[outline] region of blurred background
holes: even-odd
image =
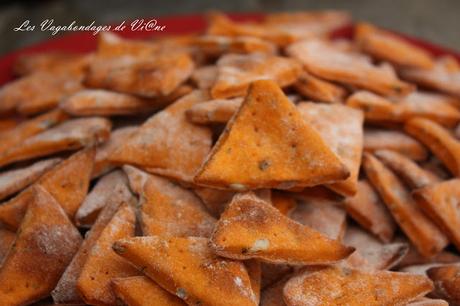
[[[201,13],[214,9],[230,12],[238,12],[247,11],[254,12],[298,10],[341,9],[351,11],[355,20],[366,20],[384,27],[419,37],[452,49],[460,50],[460,0],[454,0],[224,0],[220,1],[214,0],[121,0],[105,1],[87,0],[9,1],[2,0],[0,6],[0,33],[2,40],[0,47],[0,54],[4,54],[16,49],[51,37],[50,33],[38,31],[28,32],[14,32],[12,29],[18,26],[26,19],[30,19],[32,23],[40,24],[41,20],[55,18],[55,24],[65,25],[75,20],[80,24],[86,25],[94,21],[98,24],[114,23],[121,20],[142,17],[159,17],[167,15],[180,14]]]

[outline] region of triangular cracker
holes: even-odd
[[[372,184],[376,189],[389,210],[401,228],[422,255],[428,257],[438,254],[448,243],[447,238],[440,230],[419,208],[409,192],[397,176],[375,157],[369,153],[365,153],[363,159],[363,165],[365,172]]]
[[[237,194],[222,215],[217,224],[210,243],[213,250],[218,254],[225,257],[242,260],[243,259],[258,258],[268,262],[283,263],[323,264],[337,261],[348,256],[355,249],[346,247],[336,240],[331,239],[312,229],[289,219],[269,204],[257,198],[253,193]]]
[[[413,194],[418,204],[424,211],[443,231],[449,238],[459,251],[460,249],[460,210],[459,206],[460,200],[460,179],[453,179],[429,185],[414,191]]]
[[[284,288],[284,298],[288,306],[315,305],[364,305],[369,306],[392,305],[404,305],[408,302],[424,295],[432,290],[433,286],[432,282],[427,278],[423,276],[394,272],[385,271],[373,272],[365,272],[346,268],[330,267],[313,273],[309,272],[292,278],[287,282]]]
[[[57,201],[72,220],[75,213],[85,197],[88,189],[94,158],[94,149],[85,149],[74,154],[51,169],[38,180],[34,185],[39,185],[48,191]],[[26,211],[28,203],[31,199],[32,191],[28,188],[9,201],[0,206],[0,222],[12,229],[17,229]]]
[[[22,143],[11,148],[0,155],[0,166],[2,166],[15,162],[49,155],[60,152],[79,149],[85,147],[95,145],[104,142],[109,138],[111,126],[110,121],[104,118],[95,118],[76,119],[65,122],[53,128],[29,138]]]
[[[33,197],[17,235],[15,242],[0,268],[0,301],[5,305],[25,305],[48,296],[80,245],[82,239],[78,231],[72,224],[60,206],[49,193],[40,186],[35,186],[33,192]]]
[[[355,196],[346,198],[344,202],[344,206],[348,214],[358,223],[364,228],[374,234],[382,241],[387,243],[391,241],[397,228],[396,224],[393,218],[375,190],[369,183],[368,181],[363,179],[358,182],[358,190]]]
[[[141,226],[144,236],[166,236],[187,237],[191,236],[202,237],[209,237],[214,228],[215,220],[207,211],[198,197],[193,192],[182,187],[164,178],[151,174],[144,184],[142,192],[140,195]]]
[[[165,289],[184,300],[190,305],[199,304],[221,306],[228,305],[229,301],[236,305],[245,306],[256,306],[256,298],[252,290],[249,277],[243,263],[222,258],[214,254],[209,248],[207,239],[195,237],[181,238],[176,237],[165,239],[155,236],[149,237],[136,237],[117,241],[113,247],[116,252],[136,266],[143,269],[144,273]]]
[[[154,302],[156,306],[184,306],[186,305],[182,300],[168,292],[146,276],[131,276],[133,277],[117,278],[112,279],[112,287],[117,297],[128,306],[135,306],[148,305]]]
[[[140,274],[137,270],[124,260],[117,255],[112,249],[112,244],[117,240],[134,236],[135,226],[135,215],[134,208],[124,202],[101,233],[88,255],[77,281],[77,289],[84,301],[90,304],[96,304],[115,305],[116,296],[111,288],[111,279],[115,277],[121,277],[134,276]]]
[[[186,111],[187,119],[194,123],[199,124],[207,124],[224,123],[228,122],[241,105],[243,98],[239,97],[238,98],[228,99],[216,99],[208,101],[198,104],[194,105]]]
[[[205,162],[194,178],[195,183],[214,187],[241,190],[249,189],[272,188],[288,189],[297,186],[310,186],[348,178],[349,170],[339,160],[316,131],[308,126],[294,106],[283,93],[275,82],[267,80],[262,80],[252,83],[245,101],[229,123]]]
[[[331,82],[326,81],[316,77],[304,71],[300,76],[297,82],[292,86],[304,97],[315,101],[331,103],[342,103],[347,95],[347,91],[342,87]]]
[[[445,299],[452,305],[458,305],[460,302],[460,265],[456,264],[457,265],[451,265],[439,267],[435,267],[431,268],[427,271],[428,276],[432,279],[435,285],[435,289],[433,291],[433,296]]]
[[[328,185],[327,186],[338,193],[347,196],[351,196],[355,194],[357,190],[357,184],[363,145],[363,113],[342,105],[331,105],[312,103],[298,103],[297,108],[308,125],[316,129],[331,149],[340,159],[350,172],[350,176],[346,180]]]
[[[206,127],[194,125],[186,119],[185,113],[191,106],[209,99],[209,97],[204,91],[194,91],[180,99],[162,111],[157,113],[149,119],[117,150],[111,155],[110,160],[114,162],[121,163],[133,164],[151,172],[187,182],[191,181],[193,175],[200,165],[210,150],[211,146],[211,131]]]

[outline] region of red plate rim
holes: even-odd
[[[0,58],[0,85],[5,83],[13,79],[11,72],[12,65],[18,57],[23,55],[51,51],[86,52],[94,50],[96,46],[96,36],[88,32],[79,32],[55,37],[33,45],[11,52]],[[200,14],[192,15],[178,15],[155,18],[159,25],[166,25],[166,32],[132,31],[127,27],[126,30],[117,33],[124,37],[140,39],[164,35],[173,35],[197,33],[204,30],[206,26],[206,19],[204,15]],[[410,36],[395,32],[395,34],[407,40],[412,43],[425,49],[436,56],[447,55],[453,56],[460,62],[460,53],[426,41]],[[264,14],[258,13],[229,13],[228,16],[233,19],[239,21],[259,21],[263,19]],[[349,24],[331,34],[333,38],[342,38],[351,39],[353,31],[353,25]],[[143,18],[146,20],[154,18]]]

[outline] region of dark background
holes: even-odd
[[[2,1],[0,5],[0,55],[27,45],[49,38],[51,33],[37,31],[31,32],[13,32],[13,28],[19,26],[25,19],[30,19],[32,23],[39,23],[45,19],[55,18],[55,24],[65,25],[74,20],[79,24],[87,25],[94,20],[98,24],[112,23],[121,20],[139,17],[156,17],[175,14],[202,13],[212,9],[237,12],[244,11],[261,12],[266,11],[324,9],[344,9],[350,11],[356,20],[366,20],[391,29],[420,37],[456,50],[460,50],[460,0],[454,0],[325,0],[231,0],[227,1],[209,0],[194,1],[190,0],[116,0],[112,1],[78,0],[61,1],[52,0],[48,1]]]

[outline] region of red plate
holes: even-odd
[[[0,59],[0,85],[12,79],[11,70],[12,65],[17,57],[26,54],[37,53],[51,51],[87,52],[95,49],[96,45],[96,37],[88,32],[80,32],[78,33],[60,36],[13,52],[6,55]],[[196,33],[204,30],[206,26],[206,21],[203,15],[186,15],[182,16],[176,16],[157,18],[158,24],[166,26],[166,32],[132,31],[128,28],[119,34],[125,37],[132,38],[145,38],[163,35],[172,35]],[[460,61],[460,53],[402,34],[396,33],[396,34],[421,47],[429,51],[436,56],[449,54],[455,57]],[[239,21],[259,21],[263,18],[263,14],[248,13],[242,14],[228,14],[233,19]],[[352,25],[348,25],[331,34],[335,38],[351,38],[352,34]]]

